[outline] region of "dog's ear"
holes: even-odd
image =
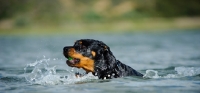
[[[108,69],[112,69],[113,68],[116,61],[116,60],[112,52],[111,52],[109,47],[108,46],[104,46],[104,53],[103,51],[104,58],[105,62],[106,61]]]
[[[96,58],[95,65],[95,73],[99,73],[97,74],[93,74],[96,75],[100,78],[102,79],[106,76],[111,74],[115,63],[116,61],[115,57],[114,56],[110,50],[108,46],[103,46],[99,47]]]
[[[114,56],[110,50],[110,48],[106,45],[102,44],[104,45],[100,44],[102,45],[98,45],[100,46],[96,52],[96,59],[97,63],[96,61],[96,66],[98,66],[98,68],[102,69],[100,70],[112,69],[116,60]]]

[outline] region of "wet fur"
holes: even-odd
[[[118,60],[117,60],[113,54],[110,50],[110,49],[106,44],[101,41],[90,39],[82,39],[75,42],[74,46],[68,46],[64,48],[64,52],[63,52],[66,57],[68,56],[68,53],[66,53],[66,49],[70,47],[70,48],[74,48],[76,51],[77,52],[84,56],[84,57],[88,57],[89,59],[94,60],[94,64],[93,71],[90,71],[94,74],[92,75],[98,76],[99,79],[108,79],[121,77],[128,76],[137,76],[142,77],[143,75],[135,70],[129,66],[126,65],[122,63]],[[77,47],[85,47],[84,50],[80,50],[82,49]],[[80,68],[82,67],[77,67]]]

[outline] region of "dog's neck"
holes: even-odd
[[[94,70],[93,75],[98,76],[99,79],[107,79],[116,78],[124,75],[120,75],[124,73],[120,73],[124,71],[120,71],[124,69],[123,66],[124,64],[117,60],[114,60],[114,62],[111,62],[114,64],[112,66],[108,65],[104,66],[102,66],[102,63],[100,66],[98,65],[97,64]]]

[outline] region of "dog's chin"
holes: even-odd
[[[75,64],[73,63],[68,60],[67,59],[66,63],[68,66],[73,67],[75,67],[73,65]]]

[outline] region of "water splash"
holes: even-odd
[[[82,76],[84,77],[77,77],[75,76],[75,72],[77,72],[77,69],[73,68],[70,70],[63,70],[66,71],[66,75],[62,75],[56,72],[56,66],[49,66],[49,62],[52,61],[57,61],[56,57],[51,60],[50,58],[44,58],[40,60],[37,60],[33,63],[29,63],[24,69],[24,73],[26,81],[32,84],[46,85],[50,85],[67,84],[71,84],[85,82],[91,81],[95,79],[98,79],[98,77],[93,76],[90,72],[89,74]],[[178,78],[190,76],[195,76],[200,74],[200,67],[175,67],[173,71],[176,73],[171,74],[159,75],[159,71],[153,70],[146,70],[146,73],[144,74],[144,78],[155,78],[153,79],[162,78]]]
[[[160,78],[159,74],[158,76],[158,71],[152,70],[146,70],[146,74],[142,77],[149,78]]]
[[[200,67],[177,67],[176,66],[175,71],[177,71],[178,74],[182,76],[192,76],[199,75],[200,73]]]
[[[174,70],[176,73],[174,74],[169,74],[162,76],[161,77],[158,73],[158,71],[154,70],[146,70],[146,73],[144,74],[144,78],[156,78],[154,79],[159,78],[178,78],[190,76],[195,76],[200,74],[200,67],[175,67]]]
[[[43,58],[45,59],[42,59],[33,63],[27,64],[28,65],[24,68],[24,72],[26,81],[27,81],[32,84],[49,85],[66,84],[71,84],[79,82],[82,82],[94,79],[97,79],[97,77],[93,76],[91,73],[86,75],[82,77],[77,78],[74,74],[74,70],[72,67],[72,70],[66,70],[67,76],[59,75],[61,74],[56,73],[56,66],[50,67],[48,62],[51,61],[49,57],[49,59]],[[55,60],[54,58],[53,60]],[[68,72],[70,73],[67,73]]]

